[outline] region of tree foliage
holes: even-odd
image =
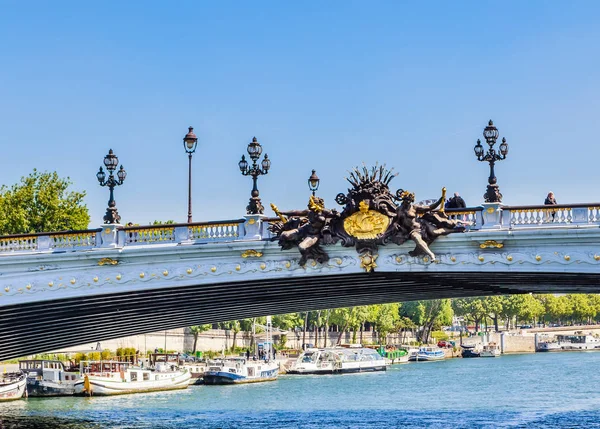
[[[20,182],[9,187],[4,185],[0,189],[0,235],[87,229],[90,219],[87,207],[84,203],[85,191],[70,191],[69,188],[72,183],[70,178],[60,178],[56,172],[40,172],[34,169],[32,173],[21,178]]]

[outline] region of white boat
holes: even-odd
[[[480,352],[480,357],[499,357],[501,353],[501,352],[500,348],[498,344],[492,342],[487,344],[483,346]]]
[[[35,359],[19,361],[19,367],[27,376],[27,387],[28,395],[33,397],[44,396],[69,396],[75,394],[75,383],[81,379],[78,371],[68,371],[62,361],[54,360]]]
[[[27,395],[26,382],[26,374],[20,371],[0,374],[0,402],[20,399],[21,398]]]
[[[549,341],[539,342],[538,345],[537,351],[543,352],[558,351],[582,351],[600,349],[600,339],[592,335],[587,335],[577,334],[575,335],[556,335],[555,340],[553,341]]]
[[[419,351],[419,348],[415,347],[411,347],[409,348],[408,349],[408,361],[416,361],[417,359],[417,355]]]
[[[301,354],[288,371],[289,374],[323,374],[386,371],[388,364],[385,359],[375,350],[367,348],[337,348],[308,349]]]
[[[256,360],[258,361],[249,360],[243,357],[235,357],[216,360],[209,362],[207,370],[204,373],[204,384],[210,385],[227,384],[238,384],[259,382],[272,381],[277,379],[279,371],[279,366],[275,361]]]
[[[189,385],[196,385],[203,384],[203,377],[207,367],[207,362],[201,362],[186,360],[187,355],[184,355],[180,353],[150,353],[149,363],[150,367],[155,367],[157,363],[163,362],[169,365],[176,365],[179,369],[185,368],[189,372],[191,377],[189,381]]]
[[[189,381],[189,385],[198,385],[204,383],[204,374],[208,368],[208,364],[205,362],[192,362],[188,363],[183,363],[179,368],[185,368],[190,373],[191,377]]]
[[[174,365],[158,362],[154,368],[145,368],[134,366],[128,362],[108,361],[81,361],[81,372],[83,379],[75,383],[75,395],[112,395],[181,389],[187,388],[191,377],[190,373],[185,368],[181,369]]]
[[[416,357],[416,361],[433,361],[442,360],[446,358],[446,356],[443,350],[437,347],[423,346],[425,347],[420,347],[417,353]]]

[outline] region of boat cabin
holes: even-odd
[[[79,373],[67,370],[62,361],[54,360],[32,359],[34,360],[25,360],[19,361],[19,369],[25,373],[29,379],[46,380],[56,382],[73,382],[79,379]]]

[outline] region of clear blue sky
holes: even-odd
[[[418,200],[438,196],[442,186],[461,193],[469,206],[482,203],[489,169],[474,158],[473,147],[490,117],[511,146],[508,158],[497,164],[498,181],[506,204],[541,204],[550,189],[561,203],[599,201],[598,181],[600,88],[600,1],[513,1],[411,2],[393,1],[264,2],[0,1],[0,138],[2,165],[0,183],[13,184],[36,167],[72,177],[74,189],[85,190],[94,228],[101,223],[108,197],[107,189],[98,187],[95,174],[109,148],[113,149],[128,172],[126,184],[116,190],[117,205],[124,221],[144,224],[155,219],[185,221],[187,213],[187,159],[181,140],[192,124],[200,140],[193,162],[194,221],[237,218],[244,215],[252,181],[239,173],[237,163],[254,135],[272,160],[271,172],[258,180],[265,207],[272,201],[282,209],[304,208],[308,195],[306,180],[314,167],[322,181],[319,193],[332,208],[336,193],[346,191],[345,172],[359,164],[385,163],[400,173],[391,185],[415,191]]]

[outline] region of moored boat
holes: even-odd
[[[578,334],[574,335],[557,335],[554,340],[540,341],[535,351],[544,352],[569,351],[587,351],[600,349],[600,339],[592,335],[587,335]]]
[[[19,368],[27,375],[27,387],[28,395],[33,397],[46,396],[72,396],[75,392],[75,384],[80,378],[79,371],[68,371],[62,361],[55,360],[33,359],[19,361]]]
[[[262,360],[252,361],[242,357],[235,357],[233,358],[227,358],[211,361],[203,375],[204,380],[204,384],[210,385],[231,384],[239,384],[272,381],[277,379],[279,371],[279,367],[276,362]]]
[[[179,353],[150,353],[149,365],[154,368],[157,363],[165,363],[168,365],[175,365],[179,368],[185,368],[189,372],[191,377],[189,381],[189,385],[198,385],[203,384],[203,377],[207,367],[207,363],[194,360],[190,360],[189,356]]]
[[[20,399],[21,398],[27,395],[26,382],[26,374],[21,371],[9,372],[0,374],[0,402]]]
[[[500,346],[493,342],[485,345],[483,347],[480,353],[480,357],[499,357],[501,354]]]
[[[187,388],[191,377],[188,370],[161,362],[157,363],[154,368],[145,368],[134,366],[128,362],[108,361],[81,361],[81,379],[75,383],[75,395],[98,395],[102,396],[182,389]]]
[[[385,371],[388,365],[383,357],[375,350],[367,348],[339,348],[308,349],[300,355],[288,371],[289,374],[323,374]]]
[[[460,346],[462,347],[461,356],[464,358],[472,358],[481,357],[481,351],[476,344],[464,344]]]
[[[437,347],[423,346],[425,347],[420,347],[417,353],[416,357],[416,361],[435,361],[442,360],[446,358],[446,356],[443,350]]]

